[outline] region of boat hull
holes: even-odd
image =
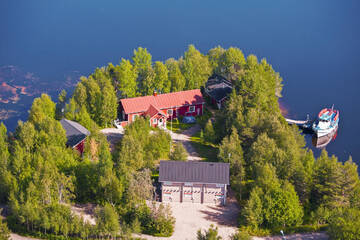
[[[326,135],[319,137],[317,135],[313,135],[312,142],[314,147],[315,146],[317,148],[323,148],[329,144],[334,137],[337,131],[338,127],[336,127],[333,131]]]
[[[337,130],[338,126],[337,123],[335,126],[325,129],[321,129],[314,127],[313,128],[314,133],[315,133],[318,138],[323,137],[329,135],[333,133]]]

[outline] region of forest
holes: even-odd
[[[334,156],[329,156],[325,150],[316,160],[312,151],[306,148],[304,138],[297,127],[288,125],[281,114],[278,101],[281,96],[282,78],[265,59],[259,60],[253,54],[245,57],[241,50],[233,47],[226,49],[219,46],[209,50],[207,54],[203,54],[191,44],[181,58],[153,62],[151,54],[144,48],[135,49],[132,59],[121,59],[119,64],[111,64],[97,69],[87,77],[82,77],[70,96],[63,90],[55,103],[46,93],[34,100],[26,122],[19,122],[15,132],[8,132],[4,124],[0,124],[0,203],[7,208],[8,215],[5,221],[0,221],[0,239],[7,239],[8,230],[43,238],[67,239],[108,238],[132,239],[132,233],[142,233],[158,236],[169,236],[173,233],[175,220],[168,206],[148,203],[154,196],[153,182],[156,177],[159,159],[185,160],[184,149],[176,144],[170,151],[171,138],[169,134],[161,130],[151,128],[145,119],[139,119],[127,127],[124,136],[112,153],[106,138],[99,130],[112,125],[112,121],[117,118],[117,107],[119,99],[152,94],[154,90],[162,93],[201,88],[213,73],[224,76],[233,82],[234,89],[223,109],[216,112],[212,119],[199,121],[203,128],[200,138],[217,148],[216,160],[230,163],[230,185],[242,209],[239,218],[239,233],[232,239],[245,239],[245,235],[264,235],[278,233],[281,228],[290,231],[316,231],[325,228],[333,239],[360,239],[360,184],[357,166],[351,158],[343,164]],[[58,120],[65,118],[79,122],[92,133],[87,139],[83,156],[66,147],[66,134]],[[95,223],[87,221],[73,211],[74,204],[92,204]],[[216,239],[216,229],[209,229],[209,238],[198,233],[198,239]]]

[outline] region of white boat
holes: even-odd
[[[317,137],[322,137],[332,133],[337,130],[339,121],[339,112],[338,110],[334,110],[332,106],[331,110],[330,108],[325,108],[321,110],[318,116],[318,118],[313,124],[312,128]]]

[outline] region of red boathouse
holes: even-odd
[[[156,94],[156,92],[151,96],[138,97],[125,99],[121,99],[119,105],[119,119],[122,126],[124,126],[134,121],[138,116],[146,116],[150,117],[150,124],[155,127],[166,127],[166,121],[171,118],[176,118],[179,116],[198,116],[203,114],[203,108],[205,102],[199,89],[190,90],[163,94]]]

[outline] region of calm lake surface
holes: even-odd
[[[284,80],[282,104],[288,111],[288,116],[297,119],[305,119],[307,114],[315,117],[321,109],[335,104],[335,108],[340,110],[340,123],[336,140],[332,141],[326,148],[330,154],[334,154],[344,161],[351,155],[356,162],[360,160],[360,2],[356,0],[337,1],[329,0],[297,0],[200,1],[176,0],[132,1],[106,0],[105,1],[75,0],[50,1],[46,0],[23,1],[1,0],[0,5],[0,71],[1,91],[13,92],[9,86],[20,83],[27,87],[27,95],[16,88],[20,99],[7,103],[0,103],[4,121],[10,130],[13,130],[18,119],[25,120],[33,97],[38,96],[37,90],[46,91],[55,97],[61,88],[71,89],[80,75],[87,75],[97,67],[105,65],[110,62],[118,63],[121,57],[128,58],[132,56],[132,51],[139,46],[148,48],[154,60],[164,60],[168,58],[181,56],[189,44],[193,44],[204,53],[214,46],[220,45],[226,48],[232,46],[239,47],[247,55],[252,53],[261,58],[265,57],[281,75]],[[311,137],[307,136],[308,146],[311,147]],[[314,149],[318,156],[319,150]]]

